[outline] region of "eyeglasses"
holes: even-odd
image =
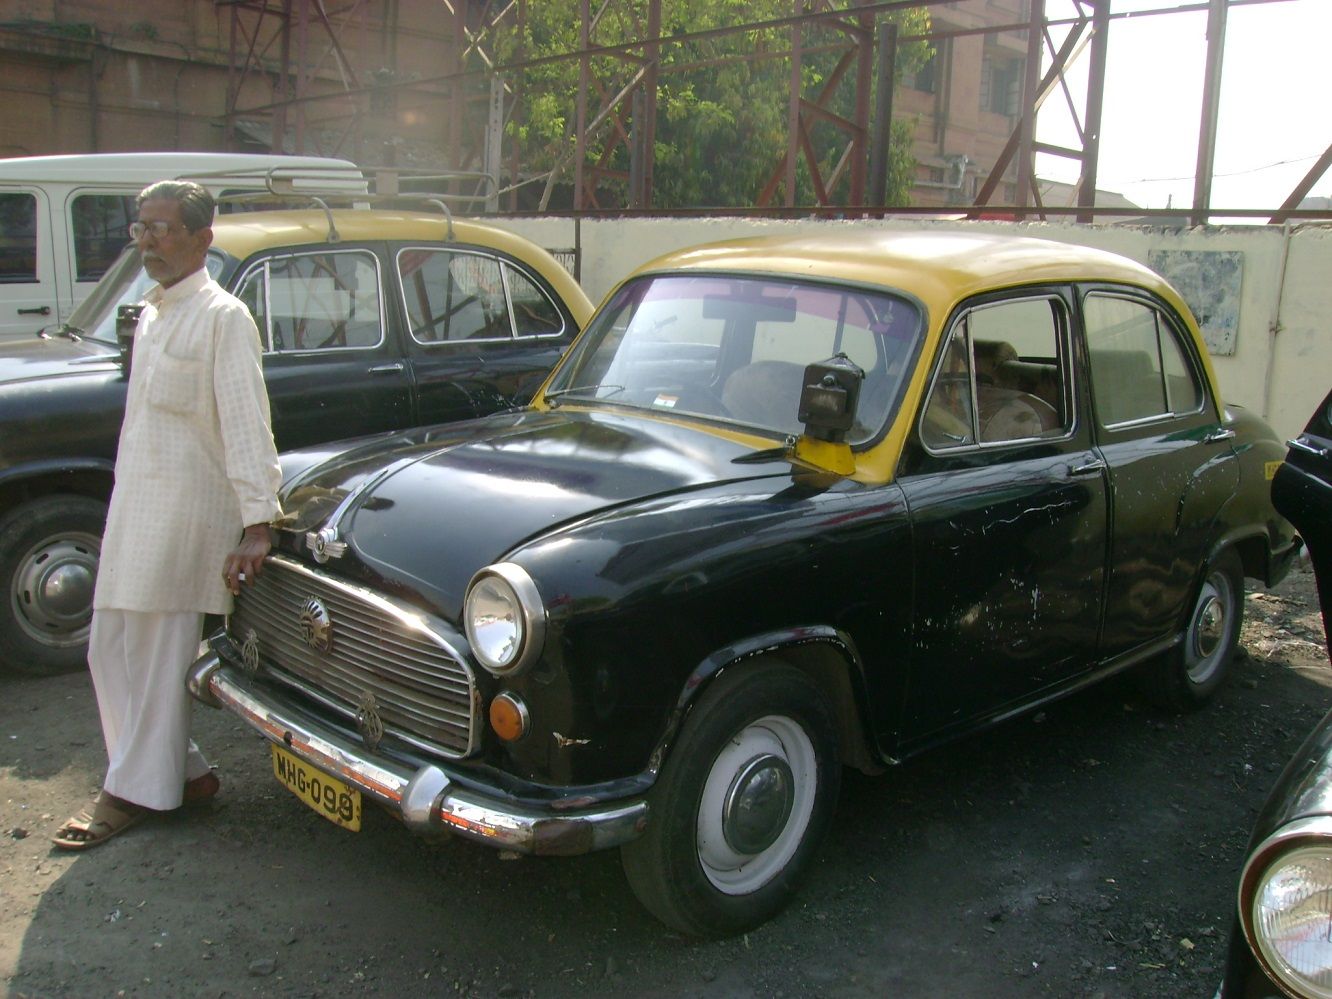
[[[177,228],[188,228],[182,223],[175,223],[159,220],[148,223],[137,221],[129,224],[128,231],[130,238],[136,241],[142,239],[145,234],[150,234],[156,239],[161,239]]]

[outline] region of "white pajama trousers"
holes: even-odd
[[[109,763],[104,789],[115,796],[148,808],[162,810],[177,808],[181,803],[184,781],[204,775],[211,767],[189,736],[191,698],[185,684],[185,672],[197,656],[204,614],[195,612],[154,613],[98,609],[93,614],[88,658],[97,698]]]

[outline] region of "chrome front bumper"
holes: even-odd
[[[210,652],[192,665],[187,676],[188,689],[200,702],[235,713],[262,735],[318,769],[353,786],[401,817],[407,826],[418,833],[452,832],[499,849],[542,855],[576,855],[623,844],[640,836],[645,826],[648,806],[640,799],[617,805],[559,811],[557,802],[548,809],[531,809],[457,785],[440,767],[428,764],[415,770],[369,752],[365,748],[298,715],[276,694],[251,682],[247,675]]]

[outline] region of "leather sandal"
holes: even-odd
[[[90,809],[85,808],[64,823],[52,838],[53,844],[64,850],[77,851],[89,849],[102,844],[137,824],[150,814],[150,809],[116,798],[103,792],[93,803]]]

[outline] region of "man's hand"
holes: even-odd
[[[252,586],[262,569],[262,562],[273,546],[268,524],[258,524],[245,527],[243,536],[239,544],[226,558],[224,563],[223,574],[227,587],[234,596],[240,594],[240,584],[242,580]]]

